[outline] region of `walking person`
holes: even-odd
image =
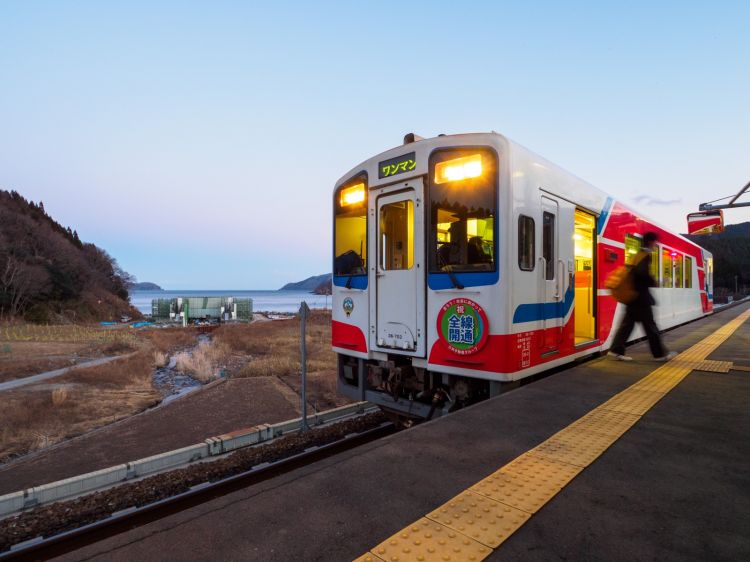
[[[652,354],[657,361],[668,361],[678,355],[674,351],[668,352],[663,343],[654,319],[652,307],[656,303],[648,288],[658,286],[651,273],[652,252],[658,238],[656,233],[649,232],[644,235],[642,249],[634,258],[634,264],[629,273],[634,291],[637,295],[634,300],[626,304],[626,311],[612,343],[608,356],[614,359],[622,361],[631,361],[632,357],[625,355],[625,345],[637,321],[641,323],[646,334]]]

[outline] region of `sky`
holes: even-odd
[[[168,289],[270,289],[331,270],[331,193],[336,180],[357,163],[400,144],[407,131],[425,136],[496,130],[677,231],[685,232],[685,216],[703,202],[736,193],[750,178],[750,42],[747,37],[749,2],[451,2],[433,1],[389,2],[137,2],[70,2],[5,1],[0,4],[0,189],[13,189],[44,206],[52,217],[112,254],[127,272]],[[750,208],[724,211],[728,224],[750,220]]]

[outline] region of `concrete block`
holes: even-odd
[[[128,470],[129,477],[136,477],[184,464],[209,456],[209,451],[208,444],[204,443],[194,445],[138,460],[128,463]]]
[[[261,432],[263,428],[256,427],[246,429],[233,432],[221,436],[223,450],[226,452],[261,442]]]
[[[49,503],[91,491],[117,483],[126,479],[127,471],[127,465],[123,464],[92,472],[32,488],[33,497],[40,504]]]
[[[297,418],[295,419],[270,425],[270,429],[272,433],[272,437],[277,437],[283,434],[299,430],[301,423],[301,418]]]
[[[206,438],[205,442],[208,448],[208,456],[220,455],[224,452],[222,446],[222,439],[219,437],[211,437],[207,439]]]
[[[21,491],[0,496],[0,517],[19,511],[24,507],[25,501],[25,493]]]

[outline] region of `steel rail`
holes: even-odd
[[[281,475],[306,465],[378,439],[395,432],[397,428],[392,422],[384,422],[378,426],[355,434],[350,434],[334,442],[319,446],[314,446],[302,452],[272,463],[259,465],[247,471],[213,482],[199,484],[184,492],[149,504],[120,511],[98,521],[32,542],[26,545],[0,553],[0,561],[10,560],[29,561],[45,560],[65,554],[113,536],[139,527],[230,493]]]

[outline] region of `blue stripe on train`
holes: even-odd
[[[355,275],[351,276],[350,288],[354,289],[358,289],[362,290],[367,289],[368,285],[368,277],[365,273],[365,275]],[[346,287],[347,283],[349,280],[350,276],[346,275],[342,276],[337,275],[333,277],[333,284],[338,287]]]
[[[563,301],[553,302],[523,304],[519,305],[514,312],[513,320],[513,324],[557,318],[564,318],[570,310],[573,304],[574,298],[574,292],[573,287],[569,287],[565,294]]]
[[[455,272],[452,277],[461,285],[465,287],[473,287],[495,285],[499,280],[499,267],[493,272]],[[428,273],[428,285],[431,290],[438,290],[451,289],[455,287],[453,280],[449,274],[445,273]]]
[[[602,235],[607,219],[614,201],[612,197],[607,197],[601,214],[598,220],[597,225],[597,234]]]

